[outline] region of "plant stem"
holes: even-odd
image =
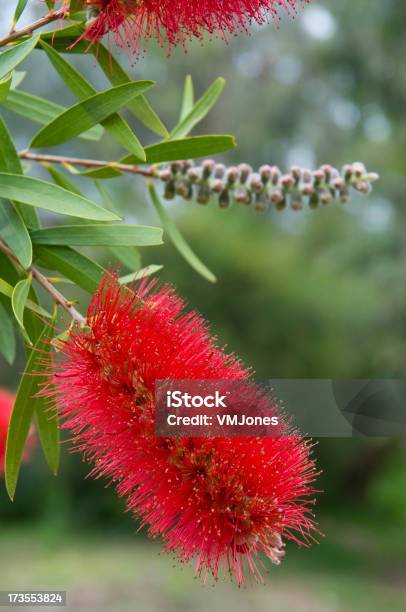
[[[48,14],[34,22],[31,23],[18,30],[15,30],[2,39],[0,39],[0,47],[5,46],[14,41],[24,36],[30,35],[36,30],[56,20],[65,18],[67,14],[66,8],[61,8],[56,11],[52,11]]]
[[[90,169],[105,168],[105,167],[116,170],[123,173],[130,173],[135,174],[149,178],[156,178],[156,171],[152,167],[145,169],[137,165],[129,164],[123,164],[118,162],[97,160],[55,155],[41,154],[35,154],[25,150],[19,153],[19,157],[22,159],[42,163],[47,163],[65,165],[81,166]]]
[[[30,268],[24,271],[32,274],[32,276],[51,296],[53,300],[69,313],[73,320],[74,320],[82,326],[86,323],[85,319],[67,299],[62,294],[35,266],[31,266]],[[4,242],[0,240],[0,250],[20,268],[22,267],[15,255],[7,246]]]

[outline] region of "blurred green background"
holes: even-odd
[[[160,277],[174,283],[180,293],[209,319],[220,341],[253,366],[259,377],[404,377],[406,350],[406,211],[406,36],[406,3],[396,0],[314,1],[293,22],[284,16],[280,25],[254,28],[250,37],[190,45],[187,53],[175,49],[168,60],[154,44],[131,70],[133,75],[158,81],[149,98],[169,127],[176,122],[184,76],[192,73],[198,95],[219,75],[228,79],[224,95],[196,133],[222,132],[236,134],[239,148],[222,158],[226,163],[279,164],[285,169],[295,164],[313,167],[326,161],[334,165],[360,160],[383,177],[369,198],[356,197],[349,206],[336,205],[314,211],[272,213],[266,218],[244,207],[225,210],[175,202],[169,208],[195,250],[220,279],[212,286],[194,273],[170,245],[142,251],[143,262],[164,264]],[[322,470],[318,515],[325,537],[310,550],[289,547],[282,567],[271,567],[266,586],[240,590],[224,581],[213,589],[193,580],[192,568],[181,568],[141,534],[112,491],[103,482],[86,479],[87,467],[65,447],[59,478],[50,477],[39,451],[23,471],[14,505],[0,490],[0,588],[67,588],[71,609],[170,611],[214,609],[325,612],[406,610],[406,448],[403,440],[322,439],[314,450]],[[108,190],[128,220],[157,223],[141,180],[133,178],[106,182]],[[23,88],[66,104],[75,102],[39,51],[27,64]],[[97,148],[76,141],[64,147],[64,153],[116,159],[121,153],[107,137]],[[9,113],[4,114],[22,149],[37,127]],[[100,88],[108,85],[91,58],[73,58],[76,65]],[[0,385],[14,388],[23,365],[22,358],[13,371],[1,364]],[[15,2],[0,5],[0,29],[6,29]],[[153,135],[134,123],[138,135],[145,144],[155,141]],[[94,255],[107,265],[109,256],[99,250]],[[42,12],[36,2],[31,2],[31,17]],[[80,186],[96,198],[87,182]]]

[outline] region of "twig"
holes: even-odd
[[[25,150],[18,153],[21,159],[42,163],[47,163],[64,165],[81,166],[88,169],[107,168],[113,169],[123,173],[130,173],[135,174],[149,178],[158,178],[156,170],[152,167],[144,169],[137,165],[127,164],[111,161],[106,161],[90,159],[85,159],[73,157],[53,155],[43,154],[35,154]]]
[[[35,266],[31,266],[26,272],[30,272],[37,282],[50,294],[54,301],[70,314],[71,317],[82,326],[86,323],[85,319],[76,309],[50,282]],[[21,266],[18,260],[14,254],[7,246],[4,242],[0,240],[0,249],[4,254],[21,268]]]
[[[0,39],[0,47],[5,46],[19,38],[32,34],[36,30],[56,20],[65,18],[67,14],[66,8],[61,8],[56,11],[52,11],[48,14],[34,22],[31,23],[18,30],[15,30],[2,39]]]

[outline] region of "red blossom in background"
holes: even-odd
[[[14,403],[15,396],[10,392],[4,389],[0,389],[0,474],[2,474],[4,470],[4,461],[7,435],[10,417]]]
[[[249,380],[250,374],[233,355],[228,355],[216,347],[204,321],[197,313],[184,311],[184,303],[169,286],[161,287],[154,282],[137,284],[133,294],[108,275],[89,304],[86,328],[73,330],[54,359],[52,383],[43,393],[54,398],[65,428],[72,432],[74,447],[94,464],[92,475],[106,477],[126,499],[128,509],[141,519],[152,537],[162,536],[165,541],[165,550],[174,552],[180,561],[196,560],[196,573],[216,577],[221,569],[230,573],[241,585],[246,567],[257,577],[261,576],[261,552],[276,564],[282,560],[285,537],[307,546],[313,539],[312,533],[315,529],[311,511],[315,470],[309,443],[298,435],[270,438],[157,438],[154,429],[154,407],[155,380],[164,379]]]
[[[243,31],[247,31],[253,23],[264,24],[271,18],[277,18],[280,8],[292,14],[310,0],[179,0],[175,2],[171,0],[83,0],[83,6],[88,8],[93,17],[81,39],[86,39],[95,44],[107,33],[112,33],[117,46],[128,48],[132,52],[138,54],[150,38],[156,38],[162,46],[170,47],[179,44],[185,46],[186,42],[194,38],[202,39],[205,34],[219,36],[227,40],[227,35],[235,35]]]

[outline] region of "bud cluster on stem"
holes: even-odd
[[[257,211],[266,212],[274,205],[277,210],[282,210],[289,206],[294,210],[300,210],[306,205],[314,209],[320,204],[325,205],[335,201],[348,202],[352,190],[365,194],[370,193],[372,184],[380,177],[375,173],[369,173],[361,162],[345,165],[341,171],[327,164],[314,171],[294,166],[284,175],[277,166],[263,165],[256,172],[246,163],[229,167],[206,158],[200,165],[195,165],[193,161],[184,161],[174,162],[158,170],[155,176],[165,183],[164,198],[169,199],[179,196],[186,200],[195,200],[201,204],[207,204],[213,199],[220,208],[226,208],[235,203],[254,206]]]

